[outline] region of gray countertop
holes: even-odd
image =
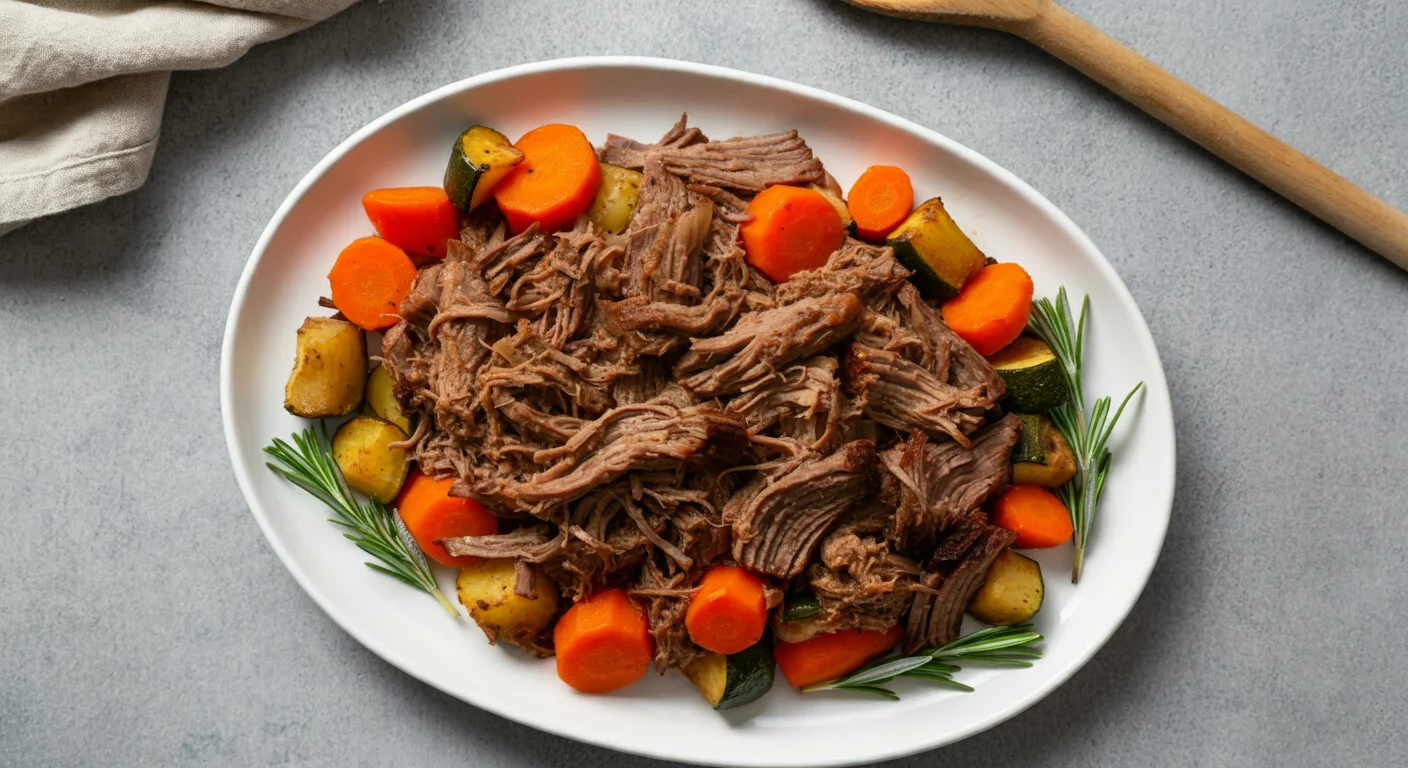
[[[530,765],[647,766],[650,762],[544,735],[461,703],[411,679],[362,648],[316,608],[270,551],[244,505],[228,465],[219,419],[218,361],[225,314],[245,258],[274,209],[309,167],[362,124],[433,87],[500,66],[570,55],[636,53],[702,61],[775,75],[859,99],[941,131],[1014,171],[1068,213],[1106,253],[1144,310],[1168,370],[1179,437],[1178,489],[1167,543],[1151,582],[1126,624],[1082,672],[1021,716],[957,745],[896,763],[911,766],[1404,765],[1408,757],[1405,593],[1408,589],[1408,389],[1408,277],[1046,56],[1002,34],[876,18],[829,0],[555,3],[536,0],[364,2],[304,34],[258,48],[229,69],[175,75],[151,179],[139,192],[34,223],[0,239],[0,402],[7,447],[0,455],[0,765]],[[1072,10],[1396,206],[1408,209],[1407,4],[1393,0],[1078,0]]]

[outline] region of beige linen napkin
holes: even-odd
[[[353,4],[351,0],[0,0],[0,235],[30,220],[134,190],[145,181],[155,148],[171,70],[221,67],[234,61],[254,45],[296,32]]]

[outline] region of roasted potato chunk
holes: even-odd
[[[526,598],[515,593],[515,561],[511,559],[490,559],[461,570],[456,582],[459,599],[492,643],[502,641],[522,647],[538,655],[544,655],[545,649],[536,641],[557,615],[559,597],[555,587],[538,565],[533,566],[536,597]]]
[[[366,403],[374,415],[397,426],[408,435],[412,432],[410,420],[403,411],[394,394],[391,374],[383,365],[374,369],[367,379],[365,393]]]
[[[355,410],[362,401],[366,379],[367,359],[364,331],[355,324],[327,317],[308,317],[297,331],[296,354],[294,366],[286,385],[284,407],[292,414],[307,418],[335,417],[345,415]]]
[[[407,435],[397,426],[381,419],[359,416],[344,423],[335,433],[332,443],[333,457],[350,488],[385,503],[389,503],[396,498],[408,474],[407,452],[401,448],[392,448],[391,444],[407,440]]]
[[[639,172],[607,164],[602,164],[600,185],[596,196],[587,213],[589,220],[600,229],[615,234],[623,232],[631,221],[639,196],[643,175]]]
[[[981,621],[998,626],[1009,626],[1029,621],[1040,609],[1044,599],[1044,583],[1039,564],[1033,560],[1010,550],[1004,550],[994,561],[987,574],[985,581],[968,606],[968,612]]]

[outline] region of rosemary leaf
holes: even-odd
[[[292,444],[276,437],[264,451],[275,460],[266,464],[269,468],[331,508],[335,515],[329,522],[343,529],[343,536],[377,561],[365,563],[372,569],[427,592],[451,615],[458,617],[459,613],[441,591],[424,557],[413,543],[398,516],[377,500],[359,501],[352,493],[331,455],[326,423],[320,421],[318,433],[310,428],[291,436]]]
[[[1029,659],[1040,658],[1040,652],[1028,646],[1043,639],[1041,635],[1031,630],[1030,624],[1012,627],[991,627],[971,634],[939,648],[921,649],[908,656],[893,655],[868,663],[848,676],[802,688],[804,692],[833,690],[840,691],[857,691],[897,699],[897,695],[879,685],[903,677],[908,677],[971,692],[971,687],[953,679],[952,674],[962,669],[954,661],[976,662],[1006,666],[1031,666]]]
[[[1142,382],[1135,385],[1111,416],[1110,409],[1112,402],[1108,396],[1097,399],[1090,411],[1086,409],[1082,372],[1086,320],[1090,305],[1089,295],[1083,298],[1078,318],[1072,312],[1066,290],[1061,286],[1055,300],[1041,298],[1033,303],[1029,327],[1047,343],[1060,363],[1069,395],[1067,403],[1052,410],[1048,415],[1075,454],[1077,469],[1076,476],[1058,489],[1057,494],[1069,511],[1074,531],[1075,553],[1072,570],[1072,583],[1079,583],[1090,533],[1095,521],[1097,507],[1112,460],[1107,445],[1116,424],[1131,399],[1143,386]]]

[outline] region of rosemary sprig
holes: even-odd
[[[902,677],[915,678],[965,691],[973,691],[971,687],[953,679],[952,674],[962,668],[955,662],[974,662],[1017,667],[1030,667],[1032,659],[1040,658],[1041,652],[1029,646],[1043,639],[1029,624],[1010,627],[990,627],[958,639],[942,647],[922,649],[909,656],[890,655],[872,662],[843,678],[806,687],[802,691],[843,690],[867,693],[898,701],[898,695],[881,685]]]
[[[362,503],[353,496],[331,454],[326,424],[320,421],[319,433],[310,428],[292,435],[293,446],[278,437],[263,450],[276,460],[265,465],[331,508],[337,516],[328,521],[345,529],[343,535],[380,563],[367,562],[366,566],[430,593],[451,615],[458,617],[459,613],[440,590],[426,560],[397,515],[380,502],[373,500]]]
[[[1069,394],[1069,402],[1052,410],[1048,415],[1072,449],[1077,463],[1077,474],[1056,491],[1073,519],[1075,551],[1072,570],[1072,583],[1079,583],[1089,536],[1112,457],[1107,445],[1116,423],[1134,394],[1142,388],[1142,381],[1134,386],[1111,416],[1111,397],[1098,398],[1090,412],[1086,410],[1082,379],[1084,330],[1090,303],[1088,294],[1083,300],[1078,318],[1073,316],[1065,288],[1061,286],[1054,303],[1048,298],[1037,299],[1033,305],[1030,326],[1050,347],[1061,365]]]

